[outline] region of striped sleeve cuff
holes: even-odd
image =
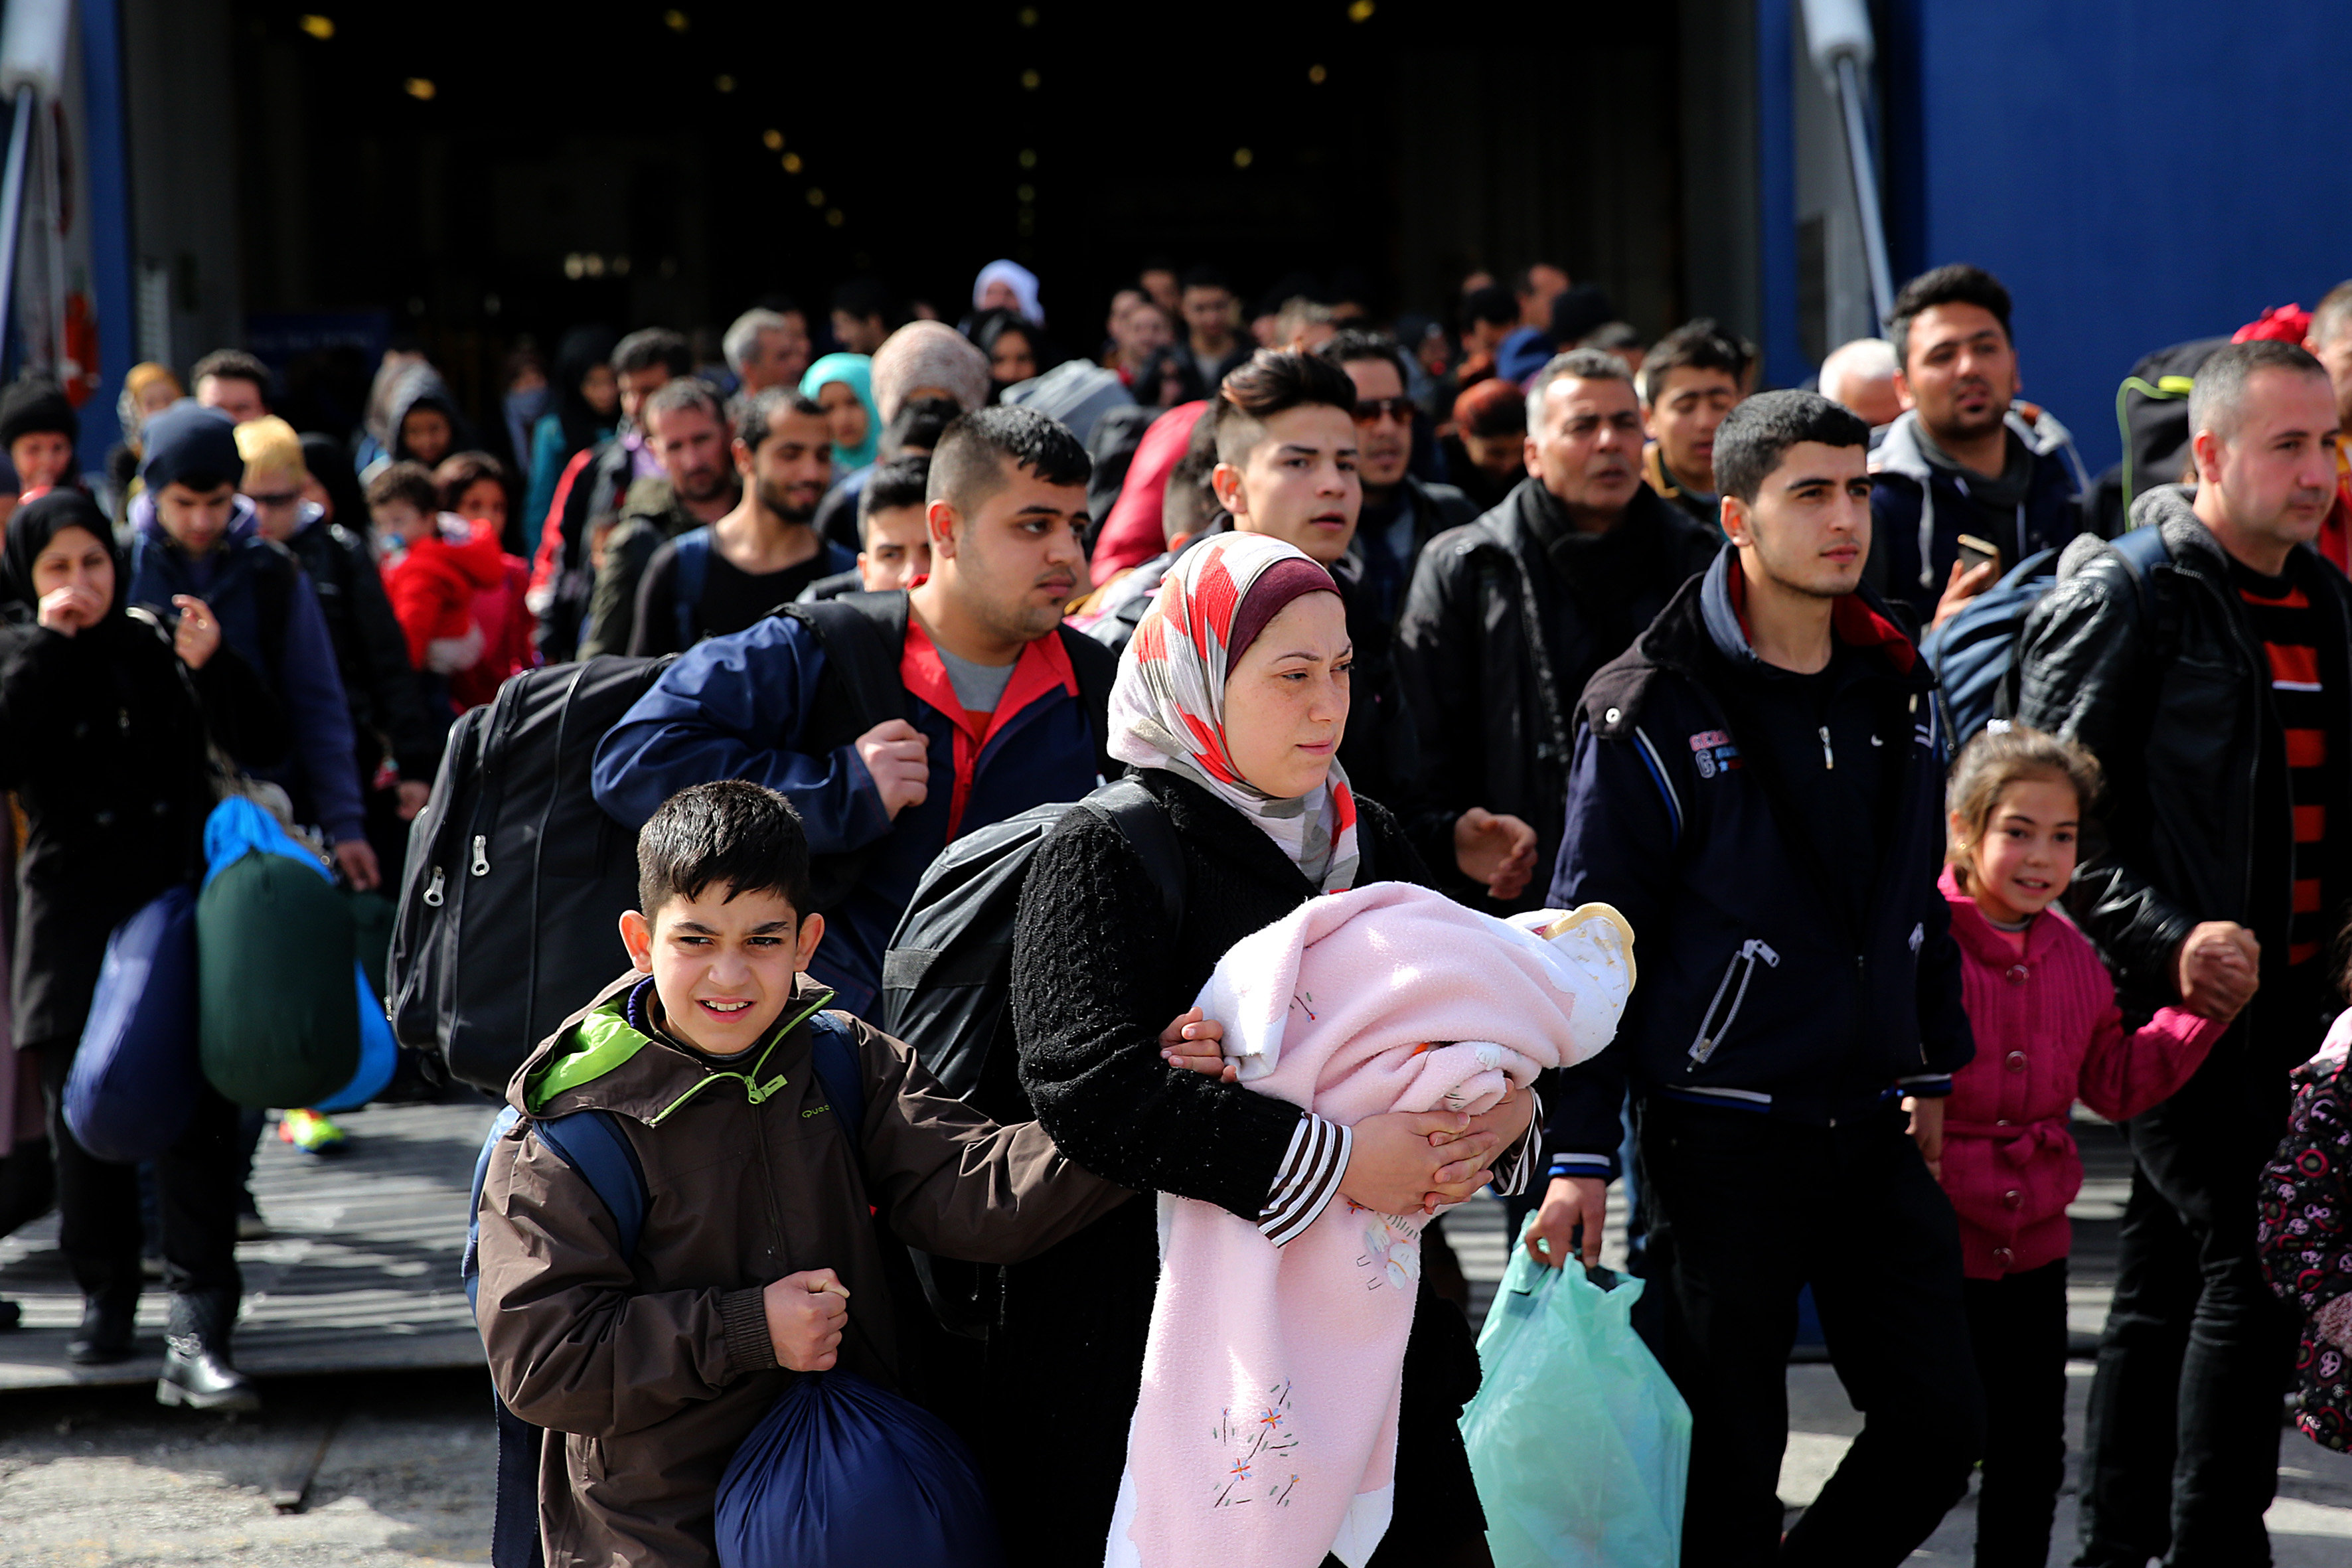
[[[1902,1093],[1916,1098],[1937,1098],[1948,1096],[1952,1092],[1953,1079],[1950,1074],[1927,1074],[1900,1079],[1896,1081]]]
[[[1588,1177],[1607,1180],[1613,1174],[1614,1157],[1605,1153],[1560,1152],[1554,1152],[1549,1171],[1549,1177]]]
[[[1541,1163],[1544,1121],[1543,1108],[1539,1094],[1536,1099],[1528,1127],[1514,1148],[1490,1166],[1492,1190],[1497,1196],[1517,1196],[1526,1192]]]
[[[1321,1212],[1338,1192],[1352,1147],[1352,1131],[1310,1113],[1300,1119],[1258,1222],[1261,1232],[1278,1247],[1300,1234]]]

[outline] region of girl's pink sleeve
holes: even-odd
[[[2141,1029],[2127,1035],[2122,1027],[2121,1016],[2111,996],[2094,1028],[2092,1042],[2084,1056],[2078,1086],[2079,1099],[2104,1118],[2117,1121],[2143,1113],[2174,1094],[2201,1066],[2209,1051],[2230,1026],[2174,1007],[2162,1008]]]

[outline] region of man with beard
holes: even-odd
[[[658,548],[646,565],[638,593],[628,652],[636,657],[682,651],[705,638],[742,631],[824,576],[855,569],[854,556],[820,538],[812,521],[830,479],[830,433],[825,411],[814,400],[782,386],[761,390],[744,407],[732,445],[733,462],[744,491],[741,501],[713,523],[684,532]]]
[[[1539,867],[1556,859],[1567,803],[1572,716],[1586,680],[1634,640],[1687,578],[1707,566],[1723,538],[1659,497],[1642,481],[1643,431],[1640,405],[1624,362],[1601,350],[1579,349],[1557,356],[1538,374],[1527,399],[1527,476],[1492,512],[1434,538],[1418,558],[1398,632],[1397,659],[1427,767],[1425,784],[1440,803],[1461,811],[1475,805],[1535,825]],[[1538,908],[1543,889],[1534,883],[1507,908]]]
[[[833,605],[800,606],[686,651],[600,744],[593,776],[595,799],[616,820],[634,829],[677,790],[719,778],[746,777],[791,798],[807,832],[828,933],[809,971],[835,992],[835,1006],[869,1016],[878,999],[882,955],[923,871],[951,840],[1042,804],[1076,800],[1116,768],[1101,750],[1115,657],[1060,619],[1083,574],[1088,456],[1066,427],[1030,408],[991,405],[950,425],[932,458],[925,499],[933,570],[910,590],[845,595]],[[887,713],[860,710],[867,677],[888,670],[901,689]]]
[[[1872,458],[1874,541],[1866,572],[1870,584],[1927,621],[1943,619],[2029,554],[2063,544],[2081,529],[2081,477],[2068,432],[2047,414],[2018,403],[2018,361],[2010,332],[2011,296],[1996,278],[1978,267],[1953,263],[1908,281],[1896,297],[1889,331],[1898,362],[1895,388],[1906,411],[1893,422]],[[1965,533],[1995,546],[1998,558],[1962,571],[1958,541]]]
[[[641,582],[654,553],[667,542],[728,514],[737,506],[739,489],[735,468],[730,461],[725,416],[717,395],[707,383],[690,376],[665,383],[643,405],[646,444],[660,466],[664,478],[633,482],[621,506],[619,521],[597,547],[587,629],[579,647],[579,658],[625,653],[631,645]]]

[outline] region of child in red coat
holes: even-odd
[[[445,717],[450,710],[448,678],[473,667],[481,658],[485,639],[474,616],[478,595],[504,582],[504,563],[498,536],[490,528],[440,511],[440,494],[430,471],[418,463],[404,461],[390,464],[369,481],[366,494],[378,536],[386,551],[382,568],[386,590],[435,712]]]
[[[1958,1215],[1963,1245],[1964,1299],[1988,1408],[1976,1552],[1978,1565],[2045,1563],[2064,1459],[2067,1214],[2084,1176],[2068,1119],[2077,1098],[2111,1121],[2136,1116],[2172,1095],[2193,1075],[2228,1024],[2166,1007],[2137,1032],[2125,1029],[2110,979],[2087,939],[2051,907],[2074,873],[2083,821],[2099,789],[2099,764],[2077,746],[2017,725],[1978,736],[1959,755],[1949,786],[1948,864],[1941,881],[1964,962],[1963,999],[1978,1046],[1944,1107],[1940,1150],[1927,1149]]]

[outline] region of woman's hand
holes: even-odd
[[[90,591],[79,585],[68,584],[54,590],[41,598],[37,607],[37,625],[69,638],[79,630],[97,624],[106,607]]]
[[[1227,1083],[1238,1081],[1238,1065],[1225,1061],[1220,1049],[1223,1033],[1221,1024],[1206,1019],[1202,1010],[1196,1006],[1171,1022],[1160,1038],[1163,1059],[1179,1068],[1217,1078]]]
[[[195,596],[177,594],[171,602],[181,612],[173,634],[174,652],[191,670],[201,669],[217,649],[221,641],[220,626],[206,604]]]
[[[1900,1105],[1909,1117],[1908,1131],[1917,1145],[1932,1174],[1940,1181],[1940,1164],[1944,1143],[1944,1118],[1947,1100],[1940,1097],[1904,1097]]]
[[[1472,1128],[1470,1117],[1459,1112],[1391,1112],[1364,1119],[1354,1124],[1349,1164],[1340,1181],[1340,1193],[1357,1205],[1383,1214],[1433,1212],[1440,1205],[1465,1201],[1486,1184],[1491,1176],[1489,1157],[1502,1142],[1493,1131]]]
[[[1474,805],[1456,819],[1453,832],[1456,864],[1464,875],[1486,886],[1490,896],[1505,901],[1517,898],[1525,889],[1535,871],[1537,836],[1532,826],[1514,816],[1499,815]]]

